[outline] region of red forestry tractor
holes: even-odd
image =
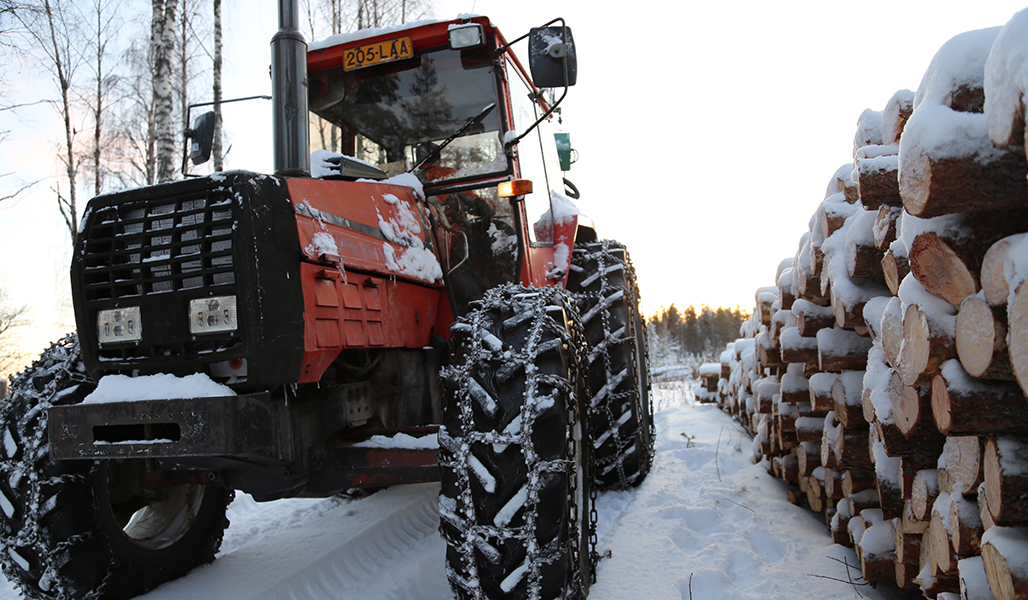
[[[488,18],[474,17],[356,33],[308,48],[299,30],[297,3],[283,0],[272,50],[275,175],[233,171],[99,196],[85,210],[70,272],[78,333],[55,344],[13,381],[11,399],[0,411],[0,537],[2,570],[30,598],[129,598],[213,560],[228,522],[224,513],[236,489],[263,501],[292,497],[328,497],[348,490],[441,480],[439,510],[448,579],[457,598],[585,598],[595,572],[595,490],[639,485],[652,464],[653,430],[644,336],[634,272],[625,247],[603,239],[565,196],[549,191],[561,183],[559,146],[550,130],[553,110],[577,79],[572,33],[559,18],[513,41],[527,40],[528,70]],[[205,115],[191,132],[194,161],[210,151]]]

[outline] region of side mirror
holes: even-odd
[[[544,88],[566,87],[575,85],[577,77],[577,62],[574,42],[571,29],[565,26],[531,28],[529,35],[529,63],[532,79],[537,87]]]
[[[190,145],[190,159],[194,165],[199,165],[209,160],[212,152],[216,114],[212,111],[200,115],[194,120],[192,129],[186,129],[185,134],[187,139],[191,140]]]

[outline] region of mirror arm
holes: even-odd
[[[513,139],[504,144],[504,149],[506,154],[510,155],[510,150],[539,125],[543,121],[549,118],[555,110],[565,98],[568,92],[569,75],[567,53],[561,58],[563,68],[565,85],[563,92],[559,99],[537,120],[524,132]],[[530,32],[519,37],[506,45],[499,48],[495,51],[494,56],[498,57],[505,52],[516,43],[528,37]],[[559,21],[563,31],[565,32],[562,38],[564,43],[567,44],[566,23],[562,17],[558,17],[540,27],[547,27]],[[538,93],[541,95],[541,89]]]
[[[531,31],[526,33],[505,45],[498,48],[494,51],[494,57],[498,57],[511,48],[516,43],[526,38],[530,35]],[[540,26],[543,27],[547,27],[559,21],[561,26],[566,28],[566,23],[562,17],[558,17]]]
[[[188,170],[189,145],[188,141],[195,132],[190,126],[191,109],[195,107],[211,106],[243,101],[258,99],[272,100],[271,95],[256,95],[251,96],[218,101],[191,104],[187,106],[186,122],[187,128],[183,130],[185,141],[183,150],[182,169],[181,171],[184,178],[193,177],[200,177],[200,175],[190,174]]]

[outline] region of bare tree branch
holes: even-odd
[[[16,334],[16,328],[29,324],[29,310],[27,305],[14,305],[5,287],[0,283],[0,372],[4,372],[27,359],[26,353],[20,348]]]

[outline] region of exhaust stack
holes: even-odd
[[[271,40],[272,62],[272,96],[274,151],[274,171],[278,175],[310,176],[307,76],[307,44],[299,28],[299,11],[298,0],[279,0],[279,30]]]

